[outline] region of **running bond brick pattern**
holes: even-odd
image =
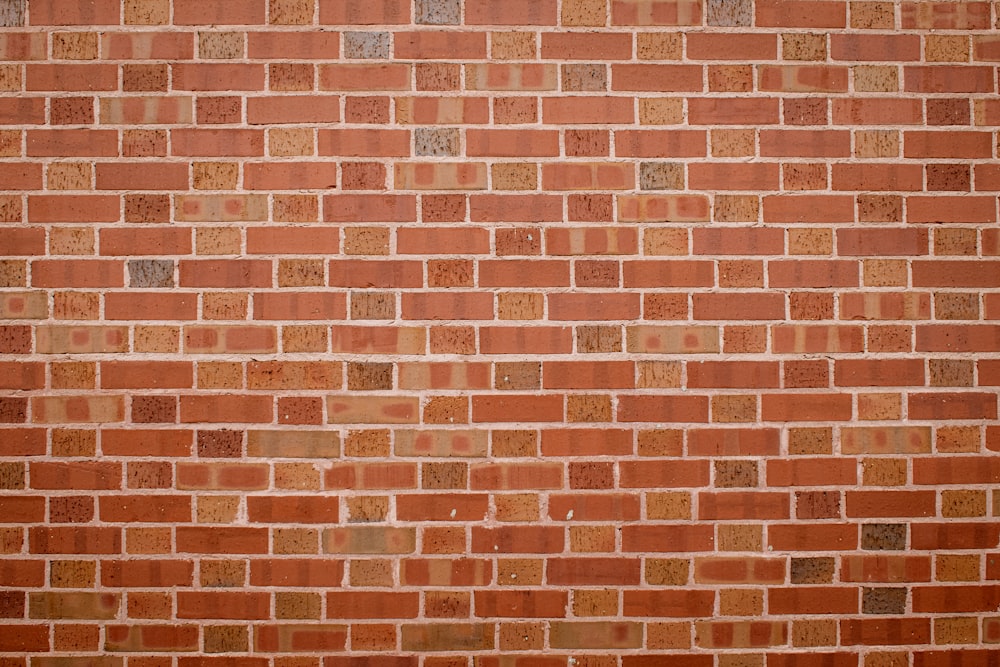
[[[799,0],[0,0],[0,667],[804,667],[981,667],[1000,661],[1000,229],[998,225],[1000,2]]]

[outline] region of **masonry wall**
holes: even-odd
[[[1000,3],[752,0],[36,0],[2,0],[0,39],[0,655],[1,667],[396,666],[968,667],[997,664],[1000,638],[1000,421],[1000,259],[997,71]]]

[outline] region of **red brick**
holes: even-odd
[[[764,217],[765,222],[774,223],[833,223],[854,221],[854,197],[847,195],[772,195],[763,197]]]
[[[394,57],[403,60],[426,59],[460,59],[465,60],[484,59],[486,55],[486,34],[479,32],[462,33],[455,31],[421,31],[417,32],[394,32]]]
[[[122,554],[122,537],[121,528],[115,527],[81,526],[38,526],[29,528],[28,537],[30,553],[35,554]]]
[[[399,254],[433,254],[439,252],[441,248],[448,248],[452,253],[471,254],[486,254],[489,250],[489,234],[487,230],[479,228],[456,229],[452,228],[421,227],[417,228],[402,228],[397,231],[397,245]]]
[[[492,318],[493,310],[493,294],[478,292],[467,293],[405,293],[402,298],[403,319],[412,320],[487,320]]]
[[[471,468],[470,486],[474,489],[498,490],[557,489],[563,487],[563,465],[558,463],[540,463],[532,465],[516,465],[497,463],[495,464],[476,464]]]
[[[699,60],[734,60],[743,62],[757,60],[774,60],[777,56],[777,41],[773,35],[745,33],[728,33],[722,34],[700,33],[693,33],[687,36],[687,54],[688,58]]]
[[[622,551],[627,552],[694,552],[712,550],[714,542],[714,532],[708,524],[674,525],[633,524],[622,527]]]
[[[758,97],[754,98],[723,97],[715,98],[704,98],[690,97],[688,101],[688,122],[693,125],[760,125],[777,124],[779,120],[779,98]]]
[[[631,40],[624,34],[569,32],[564,33],[554,32],[546,32],[542,34],[541,47],[541,58],[546,59],[569,60],[626,60],[631,58]]]
[[[907,29],[952,29],[956,30],[985,29],[989,27],[989,3],[976,1],[968,2],[939,2],[913,1],[904,3],[902,7],[902,28]]]
[[[488,496],[484,494],[463,494],[432,494],[400,495],[396,496],[397,510],[397,518],[404,521],[474,521],[481,520],[488,512]]]
[[[912,270],[913,276],[913,286],[918,287],[973,287],[984,288],[1000,286],[1000,262],[988,261],[928,260],[914,263]]]
[[[42,389],[45,385],[45,365],[37,362],[0,362],[0,388],[7,389],[23,390]]]
[[[319,31],[315,32],[302,31],[290,32],[265,32],[255,31],[248,33],[247,49],[249,58],[256,59],[299,59],[304,60],[313,59],[328,60],[337,58],[340,50],[340,35],[336,32]]]
[[[619,221],[626,222],[707,222],[709,218],[709,201],[705,195],[618,195],[618,212]]]
[[[475,591],[476,617],[500,617],[524,619],[531,618],[563,618],[567,616],[568,595],[565,591],[551,590],[500,590],[496,591]]]
[[[27,625],[19,624],[17,633],[5,633],[0,639],[0,651],[20,653],[30,652],[35,653],[49,651],[51,646],[50,641],[50,626],[37,624]]]
[[[192,362],[176,361],[155,361],[151,362],[127,361],[103,361],[101,365],[101,387],[110,389],[175,388],[190,388],[193,383],[193,366]]]
[[[237,129],[172,129],[170,134],[171,138],[171,149],[173,154],[179,156],[220,157],[251,157],[263,155],[264,137],[262,131]]]
[[[483,354],[557,354],[572,352],[573,340],[571,328],[546,326],[530,327],[512,327],[485,326],[480,329],[480,349]]]
[[[757,26],[768,27],[832,28],[846,28],[846,2],[831,0],[821,0],[817,2],[810,0],[766,0],[757,7],[756,22]]]
[[[248,496],[247,501],[248,520],[252,523],[303,523],[308,524],[337,523],[339,515],[339,506],[336,498],[329,498],[306,496]]]
[[[612,0],[611,12],[613,25],[638,25],[642,26],[653,25],[679,26],[684,25],[700,25],[702,20],[701,3],[693,0]]]
[[[636,319],[639,314],[639,302],[638,295],[626,293],[618,294],[611,293],[571,294],[563,294],[555,293],[549,295],[549,317],[553,320],[629,320]]]
[[[777,388],[779,384],[779,368],[777,362],[749,362],[707,361],[705,362],[687,362],[686,367],[688,376],[687,385],[690,388]]]
[[[105,228],[100,231],[101,255],[123,256],[134,255],[167,255],[190,254],[192,246],[191,229],[180,227],[136,228],[129,229]]]
[[[973,223],[994,222],[996,218],[994,197],[963,196],[961,197],[939,196],[911,196],[906,198],[907,210],[907,223]]]
[[[904,132],[904,158],[988,158],[992,150],[991,133],[978,132],[928,131],[911,130]]]
[[[197,311],[197,296],[192,294],[137,293],[108,292],[105,298],[105,317],[109,320],[186,320],[195,318]]]
[[[42,497],[5,497],[0,499],[0,506],[7,523],[15,524],[20,523],[41,523],[45,521],[46,513],[46,499]],[[19,581],[17,585],[23,585]]]
[[[785,316],[785,305],[783,295],[776,293],[735,293],[697,293],[693,295],[694,317],[698,320],[782,320]]]
[[[835,360],[835,386],[924,386],[925,382],[924,365],[923,360],[918,359],[854,360]]]
[[[4,164],[0,166],[0,187],[4,190],[32,190],[41,189],[42,183],[42,178],[41,165],[21,164]]]
[[[775,429],[753,429],[743,428],[709,429],[698,428],[690,430],[688,434],[688,453],[693,456],[763,456],[776,454],[780,447],[779,432]]]
[[[780,172],[778,163],[706,163],[689,165],[689,187],[698,190],[780,190]],[[717,230],[697,230],[695,231],[712,232]]]
[[[426,349],[426,334],[424,329],[413,327],[375,327],[353,326],[333,326],[331,330],[331,347],[334,352],[377,354],[423,354]]]
[[[251,559],[250,564],[250,585],[255,586],[270,586],[324,588],[340,587],[344,573],[344,561],[312,557],[314,558],[291,558]]]
[[[617,157],[703,157],[706,153],[707,139],[706,132],[699,130],[676,130],[672,131],[652,130],[621,130],[616,133],[615,149]],[[703,172],[697,172],[702,179],[707,179],[709,175]],[[690,169],[699,165],[691,165]]]
[[[930,642],[930,620],[925,618],[888,618],[886,619],[844,619],[840,621],[841,643],[846,646],[861,645],[880,645],[919,644]]]
[[[846,498],[847,516],[867,518],[876,517],[926,517],[935,515],[936,501],[936,494],[932,491],[846,491]]]
[[[150,163],[128,164],[100,163],[96,165],[97,183],[97,190],[182,190],[188,188],[188,165],[177,163]]]
[[[303,96],[290,95],[278,97],[247,97],[247,122],[252,125],[261,125],[303,123],[334,123],[340,121],[339,97],[315,95]]]
[[[858,98],[856,99],[834,99],[832,105],[832,116],[834,125],[922,125],[923,117],[922,106],[919,99],[911,99],[874,98],[868,99]]]
[[[562,395],[545,395],[539,396],[506,394],[495,396],[472,396],[472,418],[474,422],[505,422],[514,421],[561,422],[564,416],[563,399]]]
[[[595,227],[568,229],[547,229],[545,234],[547,255],[612,255],[636,253],[638,245],[637,229],[625,227],[609,229]]]
[[[559,152],[559,132],[547,130],[468,129],[466,135],[467,155],[471,157],[493,156],[498,157],[534,157],[557,156]]]
[[[414,464],[405,462],[363,463],[352,463],[334,464],[324,472],[324,484],[329,489],[357,489],[361,490],[384,489],[409,489],[417,487],[417,470]]]
[[[991,484],[995,479],[1000,469],[992,458],[983,460],[977,457],[941,457],[940,462],[940,468],[936,467],[931,459],[923,458],[913,458],[913,484],[932,484],[936,485],[949,484],[967,485],[976,484]]]
[[[362,423],[416,423],[419,417],[419,405],[416,397],[374,396],[327,396],[327,423],[343,423],[347,424]]]
[[[44,255],[46,251],[46,243],[45,230],[40,227],[29,227],[31,228],[13,229],[7,228],[7,255]],[[21,306],[25,305],[24,297],[16,297]],[[12,308],[9,303],[3,307]],[[8,298],[16,298],[12,296]]]
[[[44,429],[30,428],[8,428],[3,430],[3,443],[0,449],[4,456],[36,456],[44,454],[46,447]]]
[[[633,521],[639,519],[639,495],[595,493],[582,494],[577,491],[572,494],[549,494],[549,516],[554,520],[568,520],[572,518],[581,521]]]
[[[321,24],[354,25],[389,24],[404,24],[410,21],[410,3],[403,0],[388,0],[360,5],[353,3],[336,0],[321,0],[319,18]]]
[[[547,429],[542,431],[542,440],[541,449],[543,456],[600,455],[626,455],[632,452],[632,431],[621,429],[567,429]]]
[[[811,92],[847,92],[848,80],[848,69],[844,67],[820,65],[762,65],[759,69],[759,86],[761,91],[806,93]]]
[[[564,541],[563,529],[555,526],[527,525],[519,526],[484,527],[473,526],[471,553],[492,553],[496,554],[517,553],[525,554],[540,553],[559,553],[563,551]]]
[[[201,422],[218,423],[270,423],[273,419],[272,399],[268,396],[250,395],[205,395],[180,396],[180,418],[183,423]]]
[[[916,555],[912,556],[880,556],[845,556],[841,558],[841,579],[846,582],[883,582],[887,583],[906,582],[928,582],[931,578],[931,563],[929,557]]]
[[[857,547],[857,526],[853,524],[773,524],[768,527],[768,544],[770,548],[782,551],[854,551]]]
[[[630,100],[620,97],[598,97],[560,96],[560,97],[542,97],[542,121],[547,124],[625,124],[634,122],[634,110]]]
[[[24,586],[39,587],[45,585],[45,561],[36,560],[6,558],[0,568],[0,579],[4,586],[12,587],[17,586]]]
[[[703,92],[702,67],[693,65],[628,64],[612,65],[612,91],[628,91]]]
[[[117,60],[135,59],[140,60],[154,59],[159,60],[185,60],[192,59],[194,54],[194,42],[193,35],[189,33],[151,33],[107,33],[102,35],[102,51],[105,58]]]
[[[99,512],[101,521],[117,523],[185,523],[191,520],[192,503],[190,497],[165,495],[123,496],[104,495],[99,497]]]
[[[176,559],[165,560],[136,559],[128,563],[117,560],[106,560],[101,562],[101,583],[105,586],[116,587],[192,586],[194,572],[193,561]]]
[[[916,229],[839,229],[837,233],[837,242],[838,254],[854,256],[897,255],[908,256],[928,254],[928,235],[926,230]]]
[[[214,619],[243,620],[266,619],[270,616],[269,606],[270,594],[262,592],[220,591],[178,591],[177,596],[177,619]]]
[[[904,90],[908,92],[925,93],[991,93],[996,91],[996,76],[992,67],[931,65],[933,66],[905,66],[903,70]]]
[[[847,394],[765,394],[762,398],[762,418],[766,421],[838,421],[850,419],[852,413],[851,396]]]
[[[335,91],[402,91],[410,89],[411,66],[407,64],[395,63],[383,64],[349,64],[321,65],[319,71],[319,89]]]
[[[832,614],[849,615],[858,613],[858,597],[856,588],[850,587],[803,587],[801,588],[773,588],[768,590],[768,608],[777,614]]]
[[[788,519],[790,515],[790,499],[787,493],[727,491],[719,493],[698,493],[698,519],[707,521],[743,519],[748,520],[763,520]]]
[[[1000,535],[1000,526],[992,524],[976,523],[958,523],[954,521],[950,523],[914,523],[912,527],[911,548],[915,550],[943,550],[990,549],[995,548]]]
[[[781,584],[785,582],[786,565],[785,560],[780,558],[751,558],[704,557],[695,559],[694,578],[696,582],[712,584]]]
[[[885,35],[853,34],[831,35],[830,56],[835,60],[860,61],[915,61],[920,59],[921,46],[919,36],[915,34]]]
[[[714,268],[712,263],[707,261],[655,261],[648,260],[644,261],[625,261],[623,265],[624,287],[711,287],[714,283]]]
[[[112,195],[28,195],[28,220],[32,222],[51,223],[104,222],[116,222],[119,218],[120,197]]]
[[[992,649],[952,649],[948,650],[913,652],[915,667],[943,667],[947,665],[959,665],[959,667],[971,667],[991,660],[993,653]]]
[[[849,326],[827,326],[823,325],[811,326],[802,325],[790,326],[779,325],[772,328],[773,350],[778,353],[801,352],[817,353],[824,352],[861,352],[864,345],[863,331],[861,327]]]
[[[412,195],[343,194],[341,195],[326,195],[323,199],[323,217],[326,222],[412,222],[416,220],[416,197]]]
[[[72,64],[67,63],[53,64],[49,63],[43,64],[27,64],[25,86],[27,91],[115,91],[118,86],[117,65],[100,63]]]
[[[488,0],[467,0],[465,7],[465,24],[470,25],[556,25],[556,0],[515,0],[499,5]]]

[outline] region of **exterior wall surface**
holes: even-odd
[[[805,667],[976,667],[1000,664],[1000,320],[999,3],[807,0],[0,0],[0,667]]]

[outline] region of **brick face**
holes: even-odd
[[[993,665],[999,636],[1000,316],[998,2],[878,0],[0,0],[0,619],[0,665],[399,667],[688,665],[700,667]]]

